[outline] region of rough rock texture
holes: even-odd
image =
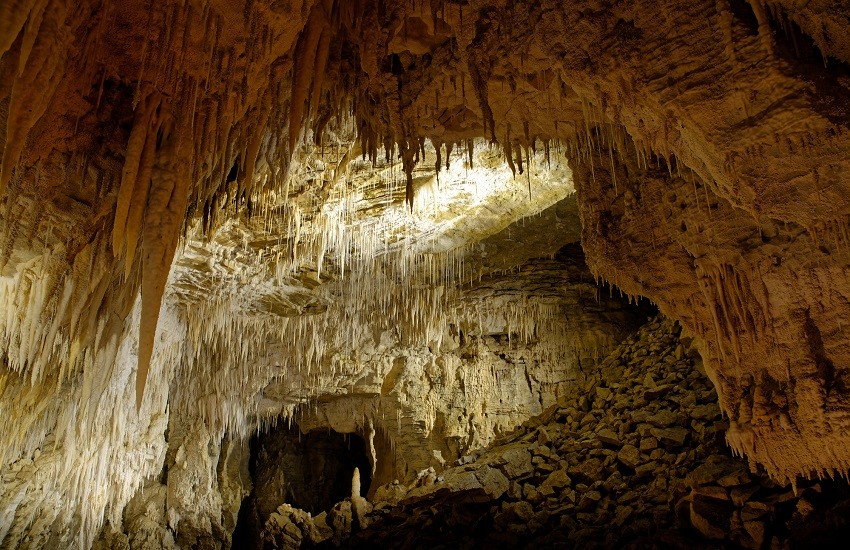
[[[580,260],[579,248],[567,246],[554,259],[535,259],[508,273],[484,278],[467,289],[456,309],[467,312],[465,322],[454,326],[431,345],[405,345],[389,332],[366,341],[353,352],[340,357],[334,377],[300,385],[291,378],[268,386],[263,393],[266,400],[294,400],[305,387],[319,395],[296,413],[302,430],[329,428],[341,433],[358,433],[376,448],[376,486],[397,477],[408,481],[422,469],[452,461],[469,450],[487,445],[492,439],[554,403],[559,397],[573,394],[584,377],[583,370],[614,346],[640,318],[640,310],[627,307],[622,300],[601,294]],[[537,318],[535,325],[524,325],[523,319]]]
[[[585,249],[594,272],[633,295],[647,296],[694,333],[730,421],[729,442],[778,478],[846,472],[850,459],[847,425],[848,306],[847,237],[850,212],[846,95],[850,86],[847,5],[833,0],[581,0],[576,2],[479,0],[165,0],[9,0],[0,7],[0,417],[16,419],[0,443],[0,540],[6,545],[91,544],[106,516],[114,526],[133,494],[161,469],[170,414],[193,419],[216,441],[245,436],[273,416],[290,413],[326,392],[320,379],[340,365],[330,358],[388,331],[403,345],[426,345],[445,332],[457,281],[468,281],[494,268],[513,268],[530,256],[510,254],[510,262],[479,255],[468,265],[464,249],[566,197],[575,170]],[[299,398],[285,404],[260,394],[268,385],[291,375]],[[348,178],[356,170],[361,155],[371,161],[373,178]],[[442,196],[453,200],[422,216]],[[409,207],[425,222],[410,222]]]
[[[368,342],[347,358],[331,381],[342,386],[349,371],[353,385],[337,389],[319,387],[320,397],[299,410],[295,417],[301,430],[309,432],[299,436],[299,448],[328,430],[358,434],[366,443],[365,451],[373,488],[397,478],[410,484],[424,468],[441,468],[474,449],[478,449],[561,399],[582,391],[590,367],[626,334],[625,327],[634,327],[643,317],[642,310],[601,293],[581,261],[577,245],[566,245],[551,259],[533,259],[509,273],[482,278],[464,291],[461,309],[479,312],[470,321],[430,346],[403,346],[392,335],[382,334],[380,341]],[[276,448],[290,445],[273,434],[282,432],[280,427],[260,437],[257,458],[266,465],[254,469],[255,492],[245,521],[255,532],[282,501],[314,512],[321,511],[300,495],[301,480],[287,481],[300,467],[300,452],[286,460]],[[538,321],[532,334],[512,333],[510,318],[540,307],[551,309],[547,322]],[[282,399],[299,387],[290,380],[265,388],[265,400]],[[317,457],[318,449],[304,448],[303,453],[317,469],[332,459]],[[330,490],[331,479],[326,477],[324,489],[312,489],[309,494]],[[303,478],[317,480],[320,474],[312,471]]]
[[[644,317],[641,310],[600,292],[580,258],[581,251],[575,244],[565,246],[552,258],[535,258],[505,273],[480,278],[457,295],[456,309],[468,320],[431,345],[403,343],[392,333],[371,334],[359,347],[319,370],[317,378],[302,380],[293,375],[258,389],[243,384],[242,392],[262,391],[264,408],[277,413],[293,404],[300,429],[358,434],[364,443],[361,470],[376,481],[373,487],[396,478],[412,483],[418,472],[430,466],[440,467],[473,449],[479,448],[562,397],[582,390],[588,368]],[[228,547],[237,509],[250,528],[239,535],[240,544],[248,544],[283,500],[315,510],[299,493],[305,483],[316,485],[316,495],[332,488],[328,476],[306,474],[331,459],[323,454],[340,454],[324,447],[301,448],[310,467],[298,469],[296,453],[276,452],[275,445],[258,451],[266,464],[261,469],[256,462],[248,477],[247,438],[218,440],[197,417],[171,416],[161,482],[142,488],[122,516],[102,531],[98,544],[114,545],[120,532],[127,540],[173,540],[180,545],[202,544],[206,547]],[[523,223],[551,225],[550,213]],[[163,493],[168,498],[151,509],[148,503]],[[238,508],[253,484],[255,493]],[[291,436],[308,444],[311,436]],[[340,483],[349,484],[349,470]]]
[[[211,436],[203,426],[186,420],[171,418],[168,429],[168,448],[160,476],[147,481],[124,508],[120,522],[104,526],[93,548],[142,548],[154,550],[160,548],[196,548],[211,549],[230,548],[242,500],[251,492],[252,480],[248,469],[249,451],[247,441],[220,440]]]
[[[846,269],[834,263],[842,254],[839,242],[816,239],[795,223],[779,223],[763,215],[758,222],[713,191],[696,177],[672,175],[663,162],[641,168],[634,164],[615,164],[597,155],[576,170],[584,227],[584,244],[591,265],[596,271],[611,273],[610,278],[627,292],[648,296],[666,313],[675,314],[688,329],[701,336],[698,344],[710,377],[717,387],[721,405],[730,418],[729,441],[733,448],[782,478],[822,471],[824,456],[830,456],[839,466],[848,447],[842,422],[846,415],[843,361],[845,342],[837,336],[843,331]],[[645,209],[647,203],[659,204],[659,208]],[[629,248],[620,246],[624,238],[630,242]]]
[[[253,490],[239,508],[239,520],[232,537],[233,548],[253,548],[261,546],[264,524],[273,520],[283,501],[287,510],[297,510],[300,515],[316,514],[329,510],[339,501],[354,494],[360,498],[368,492],[371,481],[371,458],[365,440],[353,434],[341,434],[328,430],[316,430],[302,435],[297,425],[279,425],[259,435],[253,440],[250,468]],[[355,470],[357,487],[353,487]]]
[[[850,505],[850,489],[845,482],[805,481],[794,487],[771,480],[763,470],[751,472],[746,461],[733,457],[722,439],[727,423],[721,417],[715,394],[690,343],[691,338],[680,338],[677,324],[657,318],[598,365],[587,382],[585,394],[562,401],[486,449],[462,458],[457,465],[440,472],[424,471],[420,479],[408,485],[395,482],[376,491],[374,510],[354,529],[349,522],[331,522],[326,519],[352,507],[350,500],[315,518],[283,505],[265,527],[265,548],[307,546],[334,538],[346,547],[432,548],[436,546],[474,548],[518,545],[523,547],[634,548],[794,547],[801,543],[838,544],[850,529],[850,523],[844,514]]]
[[[3,440],[11,467],[4,468],[2,533],[8,533],[5,543],[15,546],[28,539],[36,548],[44,538],[55,536],[86,547],[106,518],[113,526],[121,524],[122,509],[138,488],[164,468],[165,432],[170,414],[207,427],[212,441],[243,438],[279,415],[291,415],[323,393],[347,393],[367,376],[357,370],[368,366],[346,359],[356,350],[403,341],[414,347],[428,346],[422,333],[446,334],[448,324],[479,313],[445,308],[449,300],[463,296],[452,285],[470,279],[463,268],[447,274],[449,253],[410,256],[411,263],[433,261],[434,269],[418,276],[421,280],[439,278],[444,289],[421,283],[397,299],[389,315],[383,298],[396,294],[398,270],[409,264],[396,260],[406,247],[373,269],[365,269],[346,259],[351,242],[327,253],[324,271],[315,264],[322,238],[321,226],[303,224],[307,268],[270,264],[262,251],[290,249],[278,226],[263,232],[264,220],[255,220],[220,230],[217,243],[191,239],[176,262],[159,325],[153,364],[158,377],[150,384],[151,408],[138,415],[129,404],[138,348],[139,306],[124,322],[120,338],[107,341],[118,350],[85,356],[96,366],[65,380],[66,393],[54,393],[55,386],[32,385],[29,378],[18,376],[2,379],[6,386],[2,406],[16,411],[20,435]],[[491,214],[470,225],[454,212],[446,230],[430,236],[455,238],[453,246],[506,231],[504,239],[494,238],[475,252],[508,250],[509,254],[489,254],[486,260],[494,263],[483,271],[511,268],[526,258],[549,253],[578,237],[574,198],[550,209],[522,223],[564,229],[548,236],[525,239],[531,245],[518,254],[510,246],[516,232],[509,221],[538,211],[542,206],[569,194],[570,189],[547,172],[532,181],[549,189],[542,203],[527,202],[525,182],[511,182],[508,168],[484,168],[489,153],[482,149],[477,157],[482,190],[501,199],[502,208],[486,208]],[[435,204],[427,211],[438,217],[471,200],[483,208],[473,180],[461,181],[465,169],[444,172],[441,180],[446,192],[455,188],[459,198]],[[558,308],[542,309],[534,318],[515,318],[521,294],[503,304],[515,330],[524,333],[515,341],[527,342],[538,322],[543,326],[564,313]],[[614,343],[619,327],[600,329],[585,350],[569,350],[570,362]],[[359,288],[385,265],[396,266],[391,276],[380,279],[368,307],[363,305]],[[430,311],[428,326],[412,326],[397,319],[424,318],[410,304]],[[84,502],[82,515],[73,513],[78,507],[57,506],[63,497]],[[86,414],[78,414],[79,400],[98,395],[97,406],[82,407]],[[262,393],[270,384],[286,397],[267,399]],[[368,381],[371,396],[380,395],[381,378]],[[480,274],[483,261],[474,259],[467,264],[471,273]],[[394,212],[392,220],[406,208],[400,203],[380,207]],[[351,204],[363,209],[379,199],[367,197]],[[384,178],[366,175],[371,186],[384,185]],[[355,228],[365,214],[350,222],[355,236],[368,233]],[[422,231],[414,227],[404,235],[407,243]],[[250,306],[267,298],[268,309],[259,311]],[[345,209],[329,218],[335,223],[349,214]],[[337,320],[343,319],[352,332],[337,330]],[[433,166],[421,177],[435,180]],[[21,407],[18,399],[28,399],[33,406]],[[517,414],[520,419],[534,413],[525,409]],[[387,365],[378,375],[388,374],[393,365]],[[460,220],[468,229],[454,229]],[[358,256],[371,250],[360,246]],[[420,456],[413,467],[422,468]]]

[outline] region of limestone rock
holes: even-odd
[[[668,389],[663,402],[643,402],[639,407],[612,407],[609,411],[593,410],[583,414],[578,403],[589,387],[596,388],[600,381],[589,381],[580,394],[528,422],[487,449],[436,476],[437,481],[413,490],[419,492],[395,505],[382,504],[369,517],[369,528],[353,536],[356,543],[365,545],[413,537],[428,544],[497,545],[509,541],[552,546],[583,544],[601,540],[612,547],[641,545],[647,532],[681,546],[727,545],[754,548],[775,536],[777,546],[807,535],[799,522],[805,513],[812,518],[818,514],[803,494],[824,496],[820,483],[798,481],[800,492],[795,498],[789,487],[771,480],[759,471],[749,472],[747,461],[733,457],[714,429],[716,419],[695,419],[688,414],[699,405],[695,395],[704,400],[706,379],[692,368],[691,357],[683,353],[681,361],[656,361],[654,356],[675,357],[676,331],[666,323],[653,322],[604,361],[600,371],[613,403],[632,398],[644,385],[616,383],[633,368],[650,368],[655,380],[679,380]],[[666,409],[668,403],[678,403],[676,422],[667,428],[658,428],[646,421]],[[687,437],[657,445],[652,430],[687,430]],[[609,429],[623,446],[608,444],[598,436]],[[636,447],[645,440],[651,443],[648,457]],[[842,490],[837,488],[830,502],[836,503]],[[489,526],[471,533],[470,525]],[[513,462],[522,467],[504,468]],[[680,426],[680,417],[690,421]]]
[[[531,455],[521,444],[516,444],[505,449],[498,454],[493,460],[491,464],[502,470],[507,477],[511,479],[517,479],[532,472]]]
[[[729,530],[732,513],[732,508],[727,504],[722,501],[707,497],[697,495],[692,500],[690,504],[690,520],[692,525],[701,533],[706,537],[710,539],[724,539]]]
[[[609,429],[606,428],[599,431],[596,435],[599,440],[603,443],[616,446],[622,445],[619,437],[616,433]]]
[[[362,497],[358,495],[351,496],[351,507],[353,520],[353,524],[356,529],[363,529],[367,527],[369,522],[367,516],[373,509],[372,504]]]
[[[397,482],[397,480],[392,483],[380,486],[376,491],[374,495],[374,501],[377,503],[384,503],[392,505],[396,504],[402,500],[407,494],[407,487]]]
[[[643,462],[640,451],[635,447],[631,445],[624,445],[617,454],[618,461],[628,468],[634,469]]]
[[[765,535],[766,529],[764,523],[759,521],[744,521],[744,528],[749,536],[749,540],[747,543],[747,548],[759,549],[763,547],[765,542]]]
[[[649,432],[663,444],[676,447],[681,447],[690,433],[687,429],[678,427],[673,428],[653,429]]]
[[[667,428],[675,424],[678,418],[677,414],[668,410],[662,410],[647,419],[647,422],[658,428]]]
[[[491,467],[485,467],[476,471],[476,475],[484,491],[493,499],[498,499],[509,489],[509,480],[499,469]]]
[[[540,488],[549,487],[556,491],[560,490],[571,485],[572,482],[564,469],[558,469],[546,478]]]

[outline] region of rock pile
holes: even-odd
[[[266,548],[298,548],[302,546],[317,546],[323,543],[341,546],[345,544],[353,533],[361,530],[368,526],[369,521],[367,515],[373,511],[373,506],[364,498],[352,493],[352,496],[334,505],[330,511],[320,513],[314,517],[308,512],[295,508],[288,504],[283,504],[269,517],[261,534],[262,545]]]
[[[723,437],[728,424],[722,419],[714,390],[702,371],[699,359],[676,324],[659,318],[650,322],[589,373],[583,393],[548,410],[484,450],[460,459],[458,464],[440,473],[429,468],[410,487],[395,483],[377,489],[374,506],[355,520],[350,500],[337,505],[329,514],[310,518],[283,505],[266,526],[265,539],[270,548],[331,541],[336,545],[419,548],[538,544],[572,547],[705,547],[728,546],[782,548],[803,537],[830,536],[849,522],[841,512],[850,509],[850,493],[845,484],[818,482],[784,486],[750,470],[744,460],[732,457]],[[310,534],[317,530],[325,533],[320,538]]]

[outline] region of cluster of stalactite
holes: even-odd
[[[1,189],[7,191],[4,256],[8,268],[14,248],[26,246],[23,233],[39,232],[43,206],[25,200],[32,194],[60,192],[57,185],[73,179],[89,219],[64,252],[69,267],[48,281],[42,296],[18,285],[12,291],[33,302],[19,328],[9,325],[7,335],[23,333],[52,346],[60,325],[67,325],[65,346],[83,351],[92,345],[99,331],[78,328],[98,325],[106,309],[117,309],[120,317],[127,317],[136,288],[142,290],[137,409],[141,404],[162,298],[180,236],[198,218],[207,233],[219,226],[222,216],[250,215],[262,206],[266,191],[282,189],[297,142],[308,133],[319,143],[330,119],[353,115],[361,154],[374,160],[381,148],[389,158],[400,157],[406,177],[406,201],[413,202],[412,169],[423,155],[426,134],[448,165],[453,150],[463,150],[471,164],[474,148],[471,137],[483,133],[497,137],[492,107],[486,102],[488,81],[467,76],[469,66],[477,67],[475,48],[460,49],[456,30],[463,29],[463,3],[443,2],[386,3],[322,1],[282,15],[259,3],[247,3],[241,12],[213,4],[158,4],[136,11],[119,4],[69,6],[57,0],[9,5],[4,12],[3,74],[8,82]],[[502,141],[510,169],[522,173],[539,141],[549,156],[550,140],[568,127],[530,130],[529,122],[505,119]],[[412,59],[410,53],[390,53],[395,42],[409,39],[407,26],[418,28],[425,24],[433,51]],[[39,346],[23,344],[21,352],[9,355],[12,369],[37,378],[50,354],[31,355]],[[539,95],[564,97],[565,83],[533,70],[524,83]],[[558,149],[578,151],[592,147],[590,134],[557,144]],[[232,17],[242,18],[244,45],[234,46],[234,27],[224,23]],[[118,38],[110,33],[114,27],[145,20],[132,34]],[[72,112],[59,112],[58,104],[71,93],[82,99]],[[63,164],[63,181],[48,181],[42,172],[56,170],[52,163]],[[117,147],[124,160],[111,161],[106,147]],[[119,143],[103,143],[103,134],[110,132]],[[72,354],[69,371],[78,369]],[[424,70],[436,78],[419,78]],[[462,123],[455,112],[462,108]]]

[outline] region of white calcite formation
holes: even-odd
[[[526,181],[516,181],[496,154],[480,143],[472,166],[459,157],[442,175],[433,203],[415,203],[413,213],[391,193],[396,163],[373,172],[371,165],[352,162],[324,201],[286,202],[296,225],[281,227],[271,213],[225,224],[207,240],[196,226],[178,251],[165,293],[145,399],[139,412],[128,405],[138,350],[139,306],[126,318],[113,350],[85,357],[94,364],[112,357],[100,378],[89,380],[96,366],[66,380],[69,393],[46,393],[43,385],[27,390],[53,408],[28,412],[32,428],[20,423],[20,436],[3,442],[11,459],[0,492],[12,505],[4,509],[5,542],[24,541],[36,547],[52,539],[87,547],[107,520],[103,534],[179,544],[200,540],[229,541],[241,499],[250,489],[250,480],[214,474],[229,440],[242,440],[271,423],[297,420],[304,429],[323,427],[362,434],[372,441],[373,467],[386,479],[415,475],[418,470],[480,446],[546,406],[568,389],[583,358],[593,358],[613,346],[634,315],[610,300],[611,319],[595,314],[599,291],[579,261],[525,260],[536,255],[549,255],[578,236],[568,168],[538,156],[533,171],[534,194],[530,200]],[[24,392],[2,403],[22,421]],[[423,186],[437,186],[434,168],[422,168],[416,176]],[[50,431],[51,422],[75,427],[73,433]],[[19,275],[5,283],[20,292]],[[368,189],[389,189],[389,196],[369,194]],[[22,320],[9,316],[6,331]],[[164,480],[149,482],[162,472],[169,472]],[[149,524],[138,523],[139,508]],[[79,410],[76,402],[95,403]],[[536,238],[523,237],[527,228]]]

